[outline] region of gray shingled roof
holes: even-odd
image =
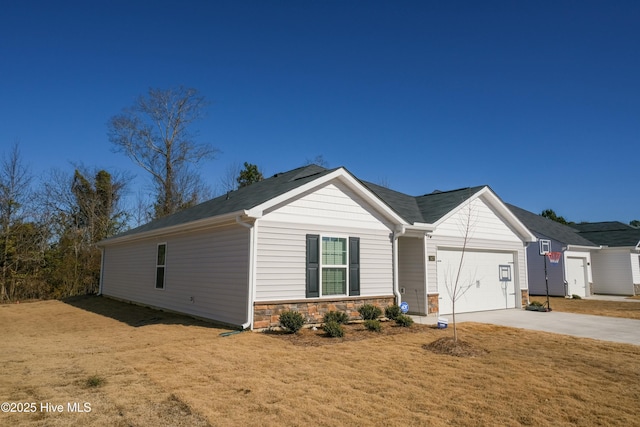
[[[460,204],[485,187],[486,186],[477,186],[475,187],[470,187],[449,191],[436,191],[432,193],[421,196],[415,198],[419,208],[426,223],[434,223]]]
[[[565,244],[580,246],[592,246],[597,247],[598,245],[588,240],[579,234],[571,227],[557,222],[518,207],[510,204],[506,204],[515,216],[530,230]]]
[[[150,222],[112,237],[117,238],[187,223],[207,218],[253,208],[271,199],[334,171],[315,165],[310,165],[286,172],[277,174],[267,179],[236,190],[176,213]]]
[[[375,194],[399,215],[411,224],[418,222],[425,222],[422,214],[418,206],[416,198],[369,182],[365,182],[361,181],[367,188]]]
[[[590,223],[586,222],[577,224],[572,224],[571,226],[581,232],[589,232],[612,231],[618,231],[622,230],[635,229],[629,225],[616,221],[609,221],[607,222],[596,222]]]
[[[277,174],[269,178],[210,200],[193,207],[122,233],[107,240],[161,229],[213,217],[253,208],[269,200],[334,171],[339,168],[327,169],[317,165],[309,165],[286,172]],[[422,196],[415,197],[386,188],[372,183],[359,181],[401,217],[411,224],[418,222],[432,224],[485,186],[481,186],[444,192],[436,192]]]
[[[635,247],[640,241],[640,230],[623,223],[614,221],[610,222],[584,223],[572,225],[579,230],[580,235],[598,244],[613,247]]]

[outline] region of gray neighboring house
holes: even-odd
[[[525,247],[536,238],[487,186],[414,197],[359,180],[344,168],[326,169],[315,164],[285,172],[100,242],[102,261],[100,292],[105,296],[213,320],[242,328],[265,328],[277,325],[280,312],[291,309],[301,312],[309,323],[317,323],[328,310],[341,310],[356,318],[359,306],[368,303],[383,307],[404,301],[409,303],[410,312],[421,314],[449,313],[451,304],[446,294],[453,267],[459,266],[463,246],[466,250],[462,276],[470,291],[457,304],[458,312],[520,307],[528,300]],[[461,225],[471,218],[474,227],[465,238]]]
[[[575,229],[513,205],[506,204],[511,210],[535,235],[539,239],[546,239],[550,241],[552,252],[563,252],[558,264],[551,264],[545,257],[540,255],[539,246],[534,243],[527,248],[527,260],[529,291],[530,295],[546,295],[545,270],[545,261],[547,269],[549,296],[568,296],[577,295],[584,297],[596,293],[593,287],[593,277],[595,270],[592,261],[600,246],[592,242],[578,233]]]
[[[640,230],[623,223],[613,221],[611,222],[583,223],[572,225],[585,238],[602,246],[602,250],[592,253],[594,292],[601,294],[626,295],[640,295]]]

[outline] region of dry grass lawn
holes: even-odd
[[[224,337],[219,334],[226,331],[189,318],[134,306],[92,296],[67,302],[52,301],[0,306],[3,333],[0,351],[0,401],[64,404],[65,412],[0,413],[0,425],[66,426],[70,425],[125,426],[349,425],[512,426],[585,426],[640,425],[640,347],[495,326],[467,323],[459,325],[460,336],[474,347],[488,351],[480,357],[462,358],[436,354],[422,347],[452,332],[416,325],[409,330],[396,329],[385,323],[386,334],[363,332],[360,325],[350,326],[346,336],[359,339],[332,340],[307,330],[299,337],[245,332]],[[90,402],[90,413],[66,413],[67,402]]]
[[[627,301],[622,302],[590,299],[571,299],[560,297],[550,297],[550,305],[552,310],[565,312],[627,318],[636,319],[640,319],[640,302],[631,298]],[[529,298],[532,301],[546,302],[546,297],[537,296],[533,296]]]

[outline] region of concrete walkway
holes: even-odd
[[[519,309],[509,309],[483,312],[459,314],[455,315],[458,322],[473,322],[494,324],[504,326],[548,332],[629,344],[640,345],[640,320],[559,312],[555,311],[549,312],[538,312]],[[434,316],[411,316],[416,323],[427,324],[436,324],[438,318]],[[451,322],[451,315],[440,316],[446,318]]]

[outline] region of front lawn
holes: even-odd
[[[637,411],[640,398],[640,347],[474,323],[462,323],[458,327],[461,338],[486,352],[478,357],[461,358],[433,353],[422,346],[452,333],[417,324],[405,332],[359,334],[358,340],[335,340],[319,336],[322,345],[300,344],[280,336],[248,332],[221,337],[226,330],[189,318],[128,305],[96,296],[71,302],[50,301],[0,306],[3,335],[0,350],[0,396],[4,402],[37,402],[38,412],[0,414],[0,425],[66,426],[70,425],[127,426],[347,425],[430,426],[460,425],[543,426],[638,425]],[[68,402],[90,403],[91,412],[71,413],[66,410]],[[42,402],[65,405],[62,414],[39,410]]]
[[[550,297],[550,305],[552,310],[566,312],[626,318],[635,319],[640,319],[640,302],[636,301],[611,301],[592,299],[571,299],[560,297]],[[531,296],[530,301],[546,302],[546,297],[542,296]]]

